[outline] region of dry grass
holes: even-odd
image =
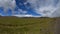
[[[55,22],[54,24],[55,19],[53,18],[22,18],[10,17],[1,17],[0,20],[0,34],[53,34],[53,29],[52,31],[53,28],[51,27],[54,27]]]

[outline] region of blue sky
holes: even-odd
[[[30,7],[30,4],[28,3],[26,5],[24,5],[24,0],[23,1],[21,0],[20,2],[19,0],[16,0],[16,6],[17,6],[14,10],[16,12],[15,14],[18,14],[19,12],[18,9],[24,10],[22,11],[23,12],[23,11],[27,11],[27,13],[25,13],[25,14],[31,14],[31,15],[37,16],[37,15],[40,16],[40,14],[37,14],[36,12],[34,12],[35,10]],[[7,16],[8,15],[8,16],[11,16],[12,15],[12,10],[9,9],[7,10],[7,13],[4,12],[4,8],[0,7],[0,12],[2,14],[2,16]],[[19,3],[21,3],[22,5],[19,5]],[[20,12],[20,14],[24,14]],[[29,7],[29,9],[26,8]],[[28,6],[26,7],[26,6]],[[19,7],[17,8],[17,7]]]
[[[60,16],[60,0],[8,0],[10,1],[6,0],[0,0],[0,15],[5,16],[10,16],[14,13],[16,15],[28,15],[39,16],[43,16],[52,17],[56,17],[57,15]],[[12,14],[12,12],[13,12],[13,13]]]
[[[0,12],[2,15],[3,16],[8,16],[6,15],[11,16],[12,14],[12,10],[8,9],[10,10],[7,10],[7,13],[5,13],[3,8],[0,8]],[[28,12],[26,13],[25,14],[30,14],[35,16],[39,16],[41,15],[36,13],[36,11],[35,13],[33,9],[27,9],[29,10],[24,10]],[[19,13],[18,9],[13,10],[17,13],[14,14],[18,14]],[[25,13],[21,12],[20,13],[20,14],[24,14]],[[27,8],[23,8],[22,10],[26,9]]]

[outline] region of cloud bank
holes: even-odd
[[[30,6],[34,8],[33,9],[37,10],[35,12],[39,14],[42,14],[42,16],[53,17],[60,17],[60,0],[29,0],[26,2],[28,2],[32,5]]]
[[[3,7],[4,8],[4,12],[7,12],[8,9],[11,9],[13,11],[16,5],[15,2],[15,0],[0,0],[0,7]]]

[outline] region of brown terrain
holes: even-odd
[[[60,18],[56,18],[55,22],[56,24],[55,23],[55,27],[54,30],[55,28],[54,34],[60,34]]]

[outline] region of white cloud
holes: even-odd
[[[18,14],[22,13],[25,14],[27,13],[27,11],[20,9],[17,10],[21,13],[18,13]]]
[[[59,8],[54,11],[56,12],[54,12],[49,16],[54,17],[60,17],[60,8]]]
[[[13,16],[20,17],[35,17],[33,18],[42,17],[40,16],[36,16],[29,14],[23,14],[21,15],[20,13],[19,15],[15,15]]]
[[[42,16],[47,16],[47,17],[57,17],[60,16],[60,0],[29,0],[27,2],[29,2],[31,4],[31,7],[33,7],[33,9],[37,10],[35,12],[39,14],[42,14]],[[58,14],[59,14],[59,15]],[[57,15],[58,15],[58,16]]]
[[[15,0],[0,0],[0,7],[3,7],[4,9],[4,13],[7,13],[7,10],[10,9],[12,10],[12,16],[16,14],[15,13],[14,9],[16,8],[16,4]],[[27,13],[27,11],[23,11],[22,9],[19,9],[17,10],[18,14],[23,13],[23,14]],[[25,4],[26,4],[26,3],[25,2]]]
[[[29,14],[23,15],[22,15],[18,14],[20,15],[15,15],[13,16],[22,17],[32,17],[34,15],[27,15]]]
[[[11,10],[15,10],[14,9],[16,5],[15,4],[15,0],[0,0],[0,7],[3,7],[5,12],[10,8]]]
[[[57,8],[49,6],[50,7],[45,7],[37,9],[36,10],[38,14],[42,14],[43,16],[47,16],[48,17],[49,16],[56,11]]]

